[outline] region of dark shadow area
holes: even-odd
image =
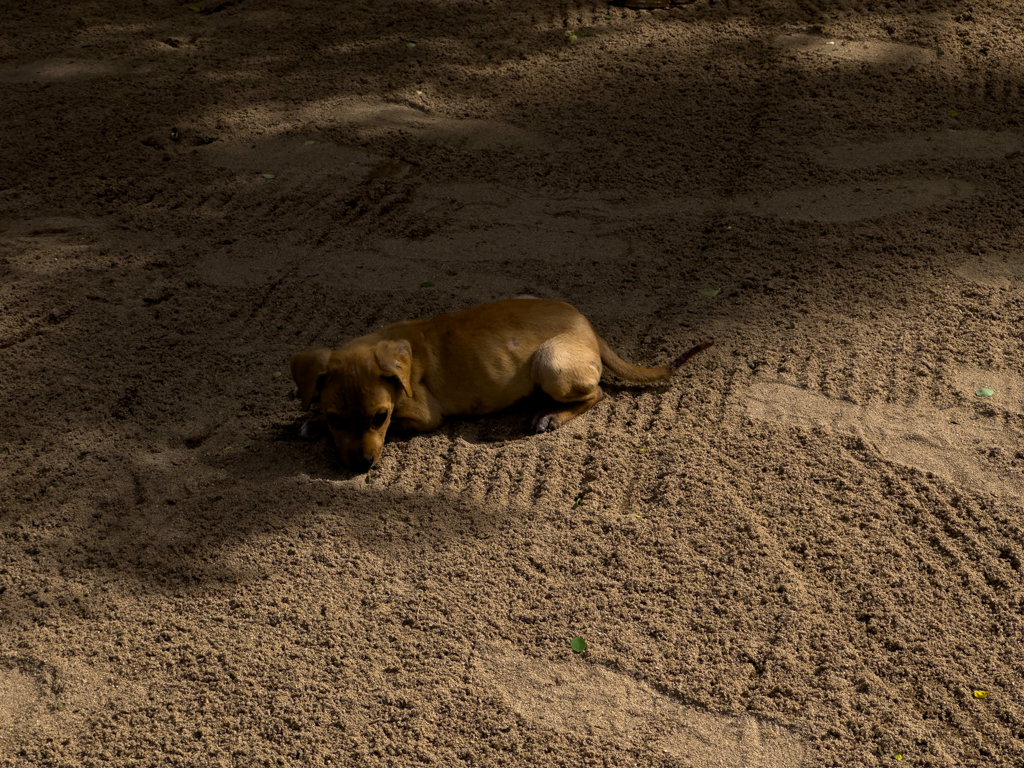
[[[78,589],[59,586],[58,572],[75,583],[113,584],[151,596],[198,595],[225,589],[251,590],[277,568],[293,562],[294,546],[259,554],[262,541],[285,539],[306,542],[330,555],[340,546],[400,558],[459,546],[462,540],[484,539],[515,524],[515,509],[489,507],[457,494],[406,494],[373,485],[371,475],[353,476],[343,471],[318,473],[315,468],[328,452],[313,449],[286,458],[290,444],[268,443],[256,447],[245,456],[218,462],[222,471],[213,490],[204,490],[212,473],[187,470],[193,485],[183,484],[183,473],[172,464],[157,472],[151,465],[133,468],[131,488],[116,478],[91,505],[64,504],[59,517],[38,514],[5,520],[5,541],[11,558],[31,560],[35,576],[9,574],[0,593],[4,621],[50,620],[65,613],[68,619],[97,618],[84,614]],[[26,590],[22,578],[36,584],[38,575],[48,587]],[[310,553],[298,544],[307,563]]]
[[[89,5],[20,8],[1,23],[29,46],[34,19],[56,13],[65,20],[64,44],[51,52],[57,64],[31,67],[15,58],[9,66],[4,152],[25,158],[7,186],[27,186],[31,208],[67,208],[154,223],[152,214],[231,196],[216,188],[224,169],[195,161],[216,146],[301,134],[413,162],[430,179],[459,175],[565,190],[622,189],[627,192],[739,194],[764,174],[803,176],[799,163],[767,162],[757,147],[785,144],[828,123],[883,128],[888,114],[912,114],[919,131],[958,126],[945,114],[951,109],[988,108],[997,125],[1020,117],[999,103],[1004,93],[1017,94],[1021,77],[1017,65],[988,67],[997,50],[980,41],[970,13],[940,2],[882,3],[774,3],[734,5],[701,1],[667,13],[618,9],[568,10],[564,18],[544,3],[521,3],[500,9],[466,3],[455,13],[442,4],[312,4],[300,14],[258,3],[236,3],[215,13],[190,13],[184,6],[127,8],[98,20]],[[863,58],[818,51],[833,41],[823,16],[838,28],[854,19],[877,17],[876,50]],[[937,77],[928,47],[958,34],[962,61]],[[526,133],[501,137],[483,158],[473,153],[495,119]],[[32,124],[35,103],[52,105],[61,115],[50,124]],[[558,73],[541,83],[529,75],[529,67],[541,62]],[[814,56],[829,56],[835,65],[816,71],[803,66]],[[397,183],[377,179],[370,192],[385,197]],[[584,36],[568,45],[563,31],[571,26]],[[521,159],[514,171],[501,161],[512,154]],[[717,37],[697,32],[729,23]],[[112,104],[118,119],[90,105]],[[112,72],[93,71],[91,62],[105,62]],[[127,87],[133,95],[121,106],[118,97]],[[585,163],[586,154],[602,156],[602,163]],[[309,205],[346,205],[328,198]],[[573,121],[559,119],[564,109],[572,109]],[[880,108],[877,94],[884,88],[887,102]]]

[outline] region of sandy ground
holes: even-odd
[[[1012,0],[697,0],[654,11],[572,2],[241,0],[7,3],[0,15],[0,766],[660,766],[738,768],[813,766],[1019,766],[1024,764],[1024,516],[1024,93],[1024,28]],[[612,397],[554,434],[529,436],[529,406],[391,443],[369,476],[346,474],[330,445],[299,440],[300,406],[289,396],[288,355],[309,345],[335,345],[391,322],[526,292],[573,302],[621,354],[642,365],[663,362],[706,337],[717,341],[666,387],[606,386]]]

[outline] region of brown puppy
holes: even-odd
[[[668,379],[690,356],[712,345],[710,341],[696,346],[665,367],[641,368],[619,358],[577,310],[566,303],[532,298],[501,301],[434,318],[395,323],[334,350],[312,349],[293,355],[289,364],[304,411],[319,397],[322,414],[304,425],[301,434],[309,437],[325,420],[344,462],[355,471],[367,471],[378,460],[389,425],[412,431],[435,430],[446,416],[488,414],[508,407],[539,389],[563,405],[538,415],[533,422],[537,433],[553,430],[592,407],[604,397],[600,384],[602,363],[618,376],[631,382],[652,383]]]

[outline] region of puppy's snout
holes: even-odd
[[[350,452],[348,464],[356,473],[363,473],[369,471],[375,463],[377,458],[368,452],[360,450]]]

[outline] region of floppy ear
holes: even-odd
[[[290,359],[290,368],[292,376],[296,384],[296,389],[302,403],[303,410],[307,410],[312,402],[320,393],[328,367],[331,351],[327,349],[310,349],[293,355]]]
[[[398,378],[407,396],[411,398],[413,394],[411,387],[411,351],[408,342],[404,341],[382,341],[376,346],[375,353],[378,364],[385,376]]]

